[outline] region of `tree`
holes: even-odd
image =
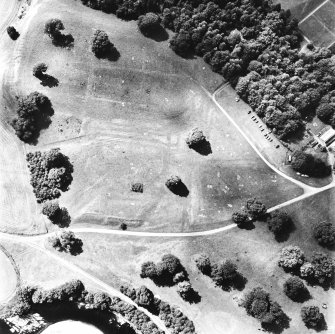
[[[82,240],[76,237],[74,233],[71,231],[65,231],[48,239],[52,247],[54,247],[57,251],[69,253],[73,255],[77,255],[81,253],[83,244]]]
[[[301,310],[301,317],[307,328],[321,329],[324,323],[324,315],[320,312],[319,307],[315,306],[303,306]]]
[[[260,219],[260,218],[264,217],[267,211],[266,207],[263,203],[259,201],[255,198],[250,198],[252,199],[248,199],[246,205],[246,209],[249,215],[254,219]]]
[[[212,265],[211,276],[216,285],[221,287],[228,288],[233,284],[238,275],[237,269],[237,265],[232,261],[228,259],[224,259],[220,264],[216,264]]]
[[[138,305],[146,308],[149,309],[154,305],[154,296],[151,290],[150,290],[146,287],[143,284],[136,292],[136,297],[135,301]]]
[[[136,183],[132,183],[131,188],[132,191],[134,192],[143,193],[143,184],[138,182]]]
[[[177,54],[183,57],[188,57],[193,51],[192,39],[189,33],[185,31],[181,31],[173,37],[170,42],[171,49]]]
[[[201,254],[196,257],[195,262],[197,267],[200,271],[201,272],[206,275],[210,275],[211,271],[211,262],[209,258],[206,254]]]
[[[126,223],[122,222],[120,225],[120,229],[124,231],[127,230],[128,227]]]
[[[60,38],[61,34],[61,31],[65,29],[63,22],[59,19],[49,19],[45,24],[45,26],[44,33],[48,35],[52,40],[56,40]]]
[[[334,277],[334,271],[335,267],[334,265],[334,261],[324,253],[320,252],[313,252],[311,259],[311,265],[313,266],[314,276],[315,280],[320,284],[330,284]]]
[[[326,247],[330,247],[335,245],[335,226],[330,222],[320,222],[315,226],[313,231],[315,239],[317,240],[319,244]]]
[[[295,272],[300,269],[300,267],[304,264],[305,258],[303,251],[297,246],[287,246],[282,249],[278,263],[278,265],[284,269],[286,271],[291,272]]]
[[[286,234],[291,231],[292,225],[292,221],[290,217],[286,212],[276,211],[270,215],[267,221],[269,230],[274,233],[275,237],[278,238]]]
[[[33,75],[38,78],[44,77],[43,76],[46,71],[47,71],[48,67],[45,63],[39,63],[35,65],[33,69]]]
[[[160,17],[156,14],[151,12],[148,13],[140,16],[138,20],[138,26],[143,35],[148,36],[155,34],[155,33],[161,29],[160,21]]]
[[[189,301],[193,298],[195,292],[193,288],[192,287],[191,283],[187,281],[183,281],[178,283],[177,291],[178,293],[184,300]]]
[[[313,265],[309,262],[306,262],[301,266],[300,271],[300,276],[308,280],[312,280],[314,277],[314,269]]]
[[[55,200],[56,201],[47,201],[43,204],[42,213],[43,214],[47,216],[52,222],[54,222],[58,219],[61,214],[61,209],[59,205],[59,202]]]
[[[149,278],[153,280],[157,278],[157,269],[155,263],[151,261],[146,261],[148,262],[144,262],[141,267],[141,275],[140,273],[141,278]]]
[[[116,52],[116,49],[113,43],[111,43],[108,37],[107,33],[101,30],[96,30],[93,37],[92,44],[92,51],[95,55],[96,57],[100,58],[104,58]]]
[[[294,301],[302,301],[306,300],[309,295],[309,293],[307,289],[302,280],[297,277],[290,277],[285,281],[284,286],[284,291],[287,296]]]
[[[16,29],[12,26],[8,26],[7,28],[7,32],[9,36],[12,40],[16,40],[20,35]]]
[[[246,224],[249,220],[249,216],[244,212],[234,212],[232,216],[232,220],[239,226],[242,226]]]
[[[173,193],[179,196],[183,197],[187,197],[189,193],[189,191],[185,185],[182,181],[179,176],[171,176],[166,182],[165,184],[168,189]]]

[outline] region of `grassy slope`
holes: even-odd
[[[286,210],[292,215],[296,228],[287,241],[280,243],[276,242],[264,223],[256,223],[256,228],[250,231],[235,229],[213,236],[192,238],[146,238],[114,236],[110,235],[80,234],[84,242],[84,253],[76,257],[65,256],[66,258],[115,287],[128,282],[136,286],[145,284],[163,299],[180,306],[191,319],[195,321],[196,328],[201,333],[208,333],[208,327],[211,333],[220,333],[220,327],[212,328],[213,320],[230,333],[255,333],[259,324],[253,319],[246,316],[243,310],[237,306],[233,299],[234,296],[240,296],[243,292],[234,290],[230,293],[221,291],[213,286],[212,282],[206,277],[197,272],[192,259],[194,255],[203,252],[208,253],[213,260],[218,261],[223,258],[230,258],[236,260],[240,271],[248,280],[244,291],[257,286],[262,286],[277,300],[292,320],[289,329],[283,332],[288,334],[309,333],[300,319],[301,304],[292,302],[283,292],[283,283],[289,276],[277,264],[279,253],[283,247],[291,244],[301,246],[308,258],[314,250],[326,252],[332,256],[334,252],[326,251],[316,243],[311,234],[311,229],[315,222],[322,220],[334,221],[334,210],[330,204],[334,199],[335,191],[328,191],[291,206]],[[182,301],[176,292],[176,288],[162,288],[155,286],[149,279],[141,279],[139,275],[141,263],[149,260],[158,261],[164,253],[172,253],[180,257],[190,276],[191,283],[203,298],[199,304],[190,305]],[[324,314],[329,328],[335,325],[331,315],[335,312],[335,297],[334,290],[325,291],[321,288],[308,286],[312,299],[302,305],[318,305]],[[324,302],[329,306],[326,310],[321,307]]]
[[[118,217],[138,221],[143,228],[166,230],[197,230],[219,225],[230,217],[232,210],[239,208],[248,196],[259,196],[269,206],[285,201],[301,193],[300,189],[278,177],[265,166],[195,82],[199,82],[211,90],[219,84],[220,78],[209,70],[201,59],[185,60],[175,55],[168,47],[168,41],[160,43],[143,37],[137,30],[136,22],[124,22],[114,16],[94,11],[75,2],[58,1],[57,9],[49,1],[43,2],[16,51],[26,54],[21,60],[16,83],[24,94],[36,89],[48,95],[53,103],[55,110],[51,127],[42,133],[36,149],[44,149],[59,146],[74,162],[74,181],[69,192],[63,195],[61,200],[78,223],[116,224]],[[94,29],[105,29],[122,55],[117,62],[96,59],[90,51],[90,40]],[[75,40],[74,48],[70,50],[54,47],[48,37],[42,33],[44,24],[49,17],[61,17],[68,32],[73,34]],[[187,148],[184,141],[189,130],[196,126],[202,128],[212,143],[213,154],[204,158]],[[41,86],[38,80],[31,75],[33,64],[43,60],[49,64],[49,73],[60,81],[59,87],[49,88]],[[163,183],[172,174],[180,175],[192,194],[186,199],[178,198],[167,191]],[[128,190],[131,181],[142,181],[145,185],[144,195],[133,194]]]

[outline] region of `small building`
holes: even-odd
[[[320,137],[320,141],[321,140],[326,144],[324,145],[328,146],[335,141],[335,130],[333,128],[329,128],[328,130],[323,133]]]

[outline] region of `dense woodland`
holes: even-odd
[[[115,14],[120,18],[126,20],[137,20],[141,15],[151,12],[157,13],[160,17],[162,25],[175,33],[170,42],[171,48],[178,54],[184,57],[200,56],[211,65],[213,71],[220,73],[235,86],[237,92],[281,139],[289,138],[303,128],[303,120],[317,113],[323,121],[334,124],[334,102],[328,105],[335,93],[335,58],[328,49],[309,46],[304,52],[300,51],[301,34],[298,29],[298,21],[292,18],[289,11],[282,10],[280,4],[273,5],[271,0],[185,0],[82,0],[83,4],[92,8]]]

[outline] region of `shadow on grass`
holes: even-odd
[[[53,46],[54,45],[58,47],[63,47],[72,48],[74,45],[74,39],[72,35],[70,34],[61,34],[61,33],[57,35],[52,39]]]
[[[168,32],[161,26],[158,28],[154,30],[156,31],[145,33],[142,32],[145,37],[152,39],[157,42],[162,42],[168,40],[169,36]]]
[[[43,86],[46,86],[50,88],[55,87],[57,87],[59,84],[59,80],[56,78],[52,76],[47,74],[44,74],[38,78],[42,81],[39,83]]]
[[[97,53],[95,54],[98,59],[106,59],[110,61],[117,61],[120,57],[121,56],[119,52],[115,47],[114,45],[111,45],[108,51],[103,53]]]
[[[189,147],[198,153],[204,156],[207,156],[212,153],[211,145],[209,141],[205,140],[200,143],[192,145]]]
[[[181,197],[187,197],[189,195],[189,191],[185,184],[181,181],[178,184],[168,187],[170,191],[176,195],[177,195]]]
[[[285,314],[283,314],[280,320],[280,323],[276,322],[272,316],[270,316],[262,320],[261,324],[263,329],[269,332],[277,334],[282,333],[284,330],[290,328],[289,323],[291,319]]]
[[[191,291],[186,301],[190,303],[191,304],[196,304],[200,302],[201,302],[201,297],[197,291],[193,290]]]
[[[249,221],[243,224],[238,224],[238,226],[237,224],[238,228],[246,230],[251,230],[255,229],[255,226],[253,221]]]
[[[275,235],[275,240],[280,243],[288,240],[292,232],[293,233],[296,229],[296,227],[292,220],[291,222],[290,220],[290,224],[286,227],[286,229]]]

